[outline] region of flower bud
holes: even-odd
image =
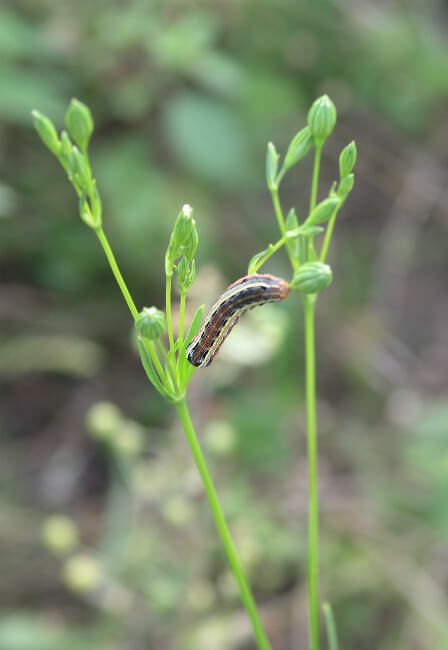
[[[329,137],[335,127],[337,116],[336,108],[331,100],[327,95],[323,95],[323,96],[315,100],[308,113],[308,119],[307,119],[309,127],[316,143],[321,144]]]
[[[57,156],[61,145],[59,139],[56,129],[50,119],[45,116],[37,110],[33,110],[32,113],[33,122],[38,134],[43,142],[51,152]]]
[[[270,191],[274,191],[278,189],[277,176],[279,158],[279,155],[276,150],[275,145],[271,142],[269,142],[267,147],[266,162],[266,178],[267,186]]]
[[[180,261],[177,266],[177,276],[179,291],[181,295],[185,295],[190,289],[194,281],[195,277],[195,263],[194,258],[190,263],[186,257],[182,257]]]
[[[148,308],[146,307],[141,311],[135,323],[137,331],[144,338],[151,340],[159,339],[165,331],[166,326],[165,321],[165,313],[153,306]]]
[[[306,221],[306,225],[319,225],[327,222],[334,214],[340,205],[342,203],[338,197],[331,197],[326,199],[317,205],[311,213]]]
[[[91,113],[88,107],[77,99],[72,99],[66,112],[65,117],[65,123],[70,134],[73,139],[83,152],[87,149],[94,127],[94,125]]]
[[[285,172],[306,156],[313,146],[313,139],[311,131],[309,127],[305,127],[294,136],[289,145],[283,165],[283,169]]]
[[[184,205],[175,222],[168,247],[165,257],[165,269],[167,275],[172,275],[175,263],[180,257],[184,255],[191,261],[196,251],[198,242],[198,237],[195,222],[192,217],[193,213],[193,209],[188,205]]]
[[[338,187],[337,194],[343,201],[351,191],[354,185],[354,174],[350,173],[346,177],[342,179]]]
[[[58,555],[63,555],[71,552],[78,544],[78,532],[76,527],[72,520],[65,516],[56,515],[47,518],[44,523],[42,529],[42,539],[45,545],[49,550]]]
[[[332,283],[332,272],[329,266],[320,262],[309,262],[304,264],[303,264],[295,274],[291,283],[291,288],[299,290],[307,294],[315,294],[320,292]]]
[[[355,165],[357,156],[357,150],[356,145],[354,141],[351,141],[342,151],[339,157],[339,164],[340,178],[343,179],[351,173]]]

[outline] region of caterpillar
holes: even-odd
[[[289,293],[289,284],[285,280],[269,274],[255,274],[245,276],[230,284],[220,297],[211,308],[198,333],[188,346],[186,352],[188,361],[195,367],[207,367],[212,363],[224,341],[240,318],[245,312],[255,307],[271,302],[277,302],[286,299]]]

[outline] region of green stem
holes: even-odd
[[[172,275],[167,275],[166,280],[166,313],[168,336],[169,340],[170,350],[174,350],[174,339],[172,319],[171,297],[172,289]]]
[[[244,576],[232,538],[226,522],[224,514],[197,437],[190,416],[186,401],[182,400],[175,405],[181,421],[205,490],[213,516],[217,530],[225,550],[232,571],[239,587],[241,598],[250,619],[259,650],[271,650],[271,646],[261,623],[255,602],[247,582]]]
[[[317,436],[316,393],[315,346],[315,296],[305,295],[304,301],[305,347],[306,373],[307,434],[309,487],[308,572],[309,621],[310,627],[310,650],[319,650],[320,646],[319,629],[319,508],[318,485],[318,459]]]
[[[270,244],[266,252],[262,258],[254,268],[254,272],[257,272],[281,247],[288,243],[290,239],[286,234],[279,240],[274,244]]]
[[[182,348],[184,337],[184,328],[185,316],[186,298],[186,294],[182,293],[180,299],[180,303],[179,326],[179,336],[178,334],[179,342],[179,355]]]
[[[114,255],[104,232],[101,227],[95,230],[96,234],[99,240],[107,258],[111,269],[118,285],[120,289],[134,320],[136,320],[138,316],[138,311],[132,298],[122,275],[120,271]]]
[[[271,191],[272,201],[280,232],[283,238],[286,236],[287,231],[285,218],[282,209],[279,197],[278,188]],[[291,243],[286,239],[286,248],[288,255],[289,259],[294,270],[297,270],[297,261],[294,256],[291,250]]]
[[[155,340],[155,345],[161,357],[164,361],[166,365],[167,370],[166,374],[164,371],[162,376],[165,376],[171,384],[171,388],[173,392],[176,392],[178,387],[176,373],[170,360],[166,350],[163,344],[160,339]]]
[[[334,229],[337,213],[330,219],[325,233],[321,251],[320,256],[320,261],[325,262],[327,257]]]
[[[310,198],[310,205],[309,210],[310,214],[315,207],[317,202],[317,198],[320,168],[322,148],[324,146],[321,144],[316,144],[315,151],[313,170],[312,180],[312,184]]]

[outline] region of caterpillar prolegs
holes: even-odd
[[[222,344],[242,315],[247,311],[257,306],[272,302],[278,302],[287,298],[289,293],[289,283],[283,279],[269,274],[254,274],[240,278],[229,286],[211,308],[202,325],[197,335],[187,347],[187,357],[189,362],[196,367],[205,367],[210,365],[216,356]]]

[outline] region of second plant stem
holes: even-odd
[[[316,297],[312,295],[305,295],[304,301],[305,349],[306,375],[307,434],[308,462],[309,488],[308,558],[308,594],[309,608],[310,650],[319,650],[320,646],[319,621],[319,509],[318,486],[318,456],[317,433],[316,398],[315,338],[315,305]]]
[[[230,566],[239,588],[241,598],[251,622],[255,638],[257,642],[258,650],[272,650],[270,643],[264,630],[259,616],[256,604],[243,572],[221,505],[204,457],[191,419],[186,401],[182,400],[175,405],[183,426],[190,448],[203,483],[206,494],[219,536],[224,547]]]

